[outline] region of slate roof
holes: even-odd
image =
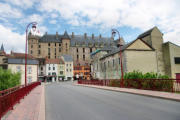
[[[107,46],[105,47],[101,48],[103,49],[99,49],[95,51],[90,54],[91,56],[96,54],[97,53],[101,51],[108,51],[108,52],[113,50],[117,48],[118,47],[113,46],[115,47],[111,46]]]
[[[119,48],[114,49],[109,53],[105,55],[101,58],[99,59],[103,59],[107,57],[117,53],[126,49],[127,48],[136,41],[139,39],[136,39],[134,40],[129,43],[122,46],[121,49]],[[140,40],[148,46],[153,50],[155,50],[155,49],[144,41],[140,39]]]
[[[73,60],[72,56],[68,55],[62,55],[62,57],[63,57],[65,62],[73,62]]]
[[[84,46],[93,45],[91,46],[95,45],[99,45],[108,46],[115,44],[111,38],[105,37],[101,37],[101,38],[96,36],[95,35],[93,39],[92,36],[87,36],[85,39],[84,35],[74,35],[74,37],[71,36],[70,39],[71,37],[71,46],[80,45],[86,45]]]
[[[10,58],[23,58],[24,60],[25,56],[25,53],[21,53],[11,52],[11,54],[7,54],[7,57]],[[27,58],[30,59],[36,59],[31,55],[27,54]]]
[[[151,34],[151,33],[155,27],[152,28],[141,34],[136,38],[139,39],[140,39],[145,37]]]
[[[45,63],[48,64],[61,64],[59,63],[64,64],[64,61],[63,60],[58,58],[59,59],[46,59]]]
[[[19,58],[7,58],[7,63],[10,64],[25,64],[25,59]],[[33,59],[35,60],[29,59],[27,61],[28,66],[29,65],[38,65],[39,64],[38,60]]]
[[[2,43],[0,51],[4,51],[4,47]]]
[[[63,35],[50,34],[46,34],[42,36],[39,40],[39,42],[54,42],[61,43],[62,41],[62,39],[70,39],[70,45],[73,46],[79,45],[80,46],[85,45],[83,46],[93,45],[91,46],[98,45],[108,46],[111,45],[116,45],[117,43],[118,42],[114,41],[109,37],[104,37],[94,36],[94,38],[91,37],[93,36],[87,36],[85,39],[84,35],[73,35],[73,38],[72,35],[69,36],[66,30]]]

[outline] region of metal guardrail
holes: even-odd
[[[180,79],[124,79],[123,87],[126,88],[131,88],[147,90],[159,91],[172,92],[180,92]],[[93,85],[105,86],[120,87],[120,79],[113,79],[109,80],[78,80],[78,84],[82,84]]]
[[[0,91],[0,120],[1,120],[2,116],[6,114],[9,110],[13,110],[13,106],[17,103],[19,103],[22,98],[24,98],[24,96],[26,96],[32,89],[41,84],[40,82],[35,82],[30,84],[29,84],[26,86],[23,85],[11,88],[6,90]]]

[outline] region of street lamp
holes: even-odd
[[[32,22],[28,24],[26,28],[26,37],[25,50],[25,87],[27,84],[27,47],[28,33],[28,29],[31,24],[32,26],[32,30],[35,31],[36,29],[37,22]]]
[[[122,60],[122,56],[121,43],[122,43],[120,39],[120,34],[118,30],[116,29],[112,29],[112,34],[113,38],[116,34],[118,34],[119,40],[120,46],[119,44],[120,50],[120,57],[121,71],[121,78],[120,87],[123,87],[123,81],[124,83],[123,78],[123,71]]]

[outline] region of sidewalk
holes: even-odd
[[[110,90],[113,91],[122,92],[134,94],[140,95],[153,97],[167,99],[176,101],[180,102],[180,94],[174,93],[162,92],[158,91],[142,90],[137,89],[121,88],[116,87],[102,86],[91,85],[79,84],[73,84],[75,85],[87,87],[90,87],[100,89]]]
[[[44,84],[40,85],[31,91],[30,94],[29,94],[22,99],[19,104],[18,104],[13,108],[15,109],[7,113],[2,120],[45,120],[45,107],[44,90],[44,85],[42,85]]]

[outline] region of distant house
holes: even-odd
[[[62,57],[61,57],[63,60],[65,64],[65,68],[64,66],[65,70],[65,80],[73,80],[73,60],[72,56],[68,55],[62,55]]]
[[[25,83],[25,54],[23,53],[19,53],[11,52],[11,54],[6,54],[3,59],[3,63],[0,65],[5,69],[9,69],[13,71],[11,72],[20,72],[21,74],[21,85],[24,85]],[[27,55],[27,83],[29,83],[33,82],[38,81],[38,64],[39,64],[37,60],[30,55]]]
[[[45,62],[46,76],[46,80],[52,82],[58,81],[60,80],[64,80],[64,75],[65,77],[64,72],[64,61],[60,58],[58,59],[46,59]]]

